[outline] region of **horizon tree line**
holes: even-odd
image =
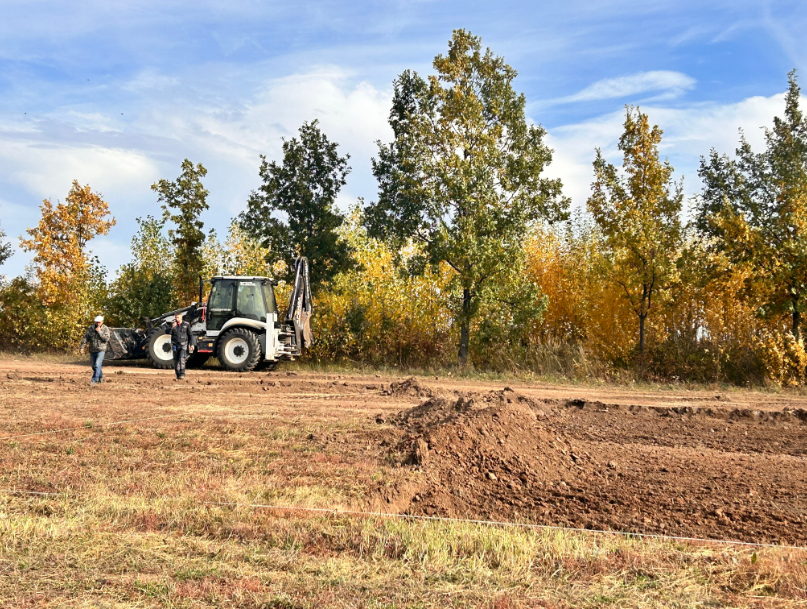
[[[303,123],[297,135],[282,142],[282,160],[270,160],[261,155],[259,188],[249,195],[246,210],[234,218],[226,244],[218,244],[214,230],[205,235],[201,214],[208,209],[204,165],[185,159],[176,181],[163,179],[152,185],[163,214],[138,220],[139,229],[132,242],[133,258],[107,287],[103,268],[87,254],[86,243],[95,236],[105,234],[115,224],[101,195],[75,181],[64,203],[42,202],[43,221],[20,244],[34,254],[33,275],[3,285],[0,307],[21,315],[25,307],[68,307],[65,295],[81,284],[87,293],[80,311],[102,302],[123,322],[161,313],[169,306],[195,299],[199,275],[216,265],[246,265],[244,254],[212,259],[224,248],[263,258],[262,265],[282,277],[296,255],[309,257],[317,291],[336,290],[341,276],[363,272],[347,232],[356,231],[389,249],[396,272],[412,278],[450,268],[443,291],[444,304],[457,328],[456,360],[468,364],[472,342],[505,343],[527,348],[551,301],[527,271],[530,261],[525,245],[538,229],[569,224],[569,199],[563,196],[561,181],[543,176],[553,157],[543,128],[526,121],[526,98],[512,87],[518,73],[468,31],[455,30],[445,55],[434,57],[434,73],[425,78],[408,69],[395,78],[389,120],[394,140],[379,145],[371,166],[378,183],[377,200],[364,203],[348,217],[336,207],[336,199],[351,170],[348,156],[322,132],[317,120]],[[742,134],[734,159],[713,149],[699,163],[703,189],[695,204],[695,219],[685,226],[681,217],[684,201],[682,181],[674,182],[672,165],[658,155],[663,133],[638,107],[627,106],[623,133],[617,145],[624,158],[621,169],[606,161],[599,149],[594,150],[592,193],[585,205],[601,251],[595,272],[613,286],[635,317],[635,360],[645,361],[647,321],[685,284],[721,281],[729,274],[742,275],[740,296],[758,304],[756,316],[770,321],[787,314],[791,338],[799,342],[807,288],[807,123],[799,106],[800,92],[795,71],[789,72],[784,114],[765,135],[765,150],[755,153]],[[12,253],[0,230],[0,265]],[[65,311],[50,331],[62,323],[74,328],[82,324],[64,321],[79,310]],[[691,263],[699,255],[700,275],[692,280]],[[497,312],[501,321],[493,323],[490,312]]]

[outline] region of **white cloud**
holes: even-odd
[[[764,2],[762,8],[763,22],[767,30],[780,45],[782,49],[794,66],[803,69],[807,63],[807,51],[804,44],[803,33],[807,23],[807,8],[803,2],[781,3],[778,6],[770,2]]]
[[[103,242],[92,243],[110,272],[128,260],[128,242],[136,228],[134,217],[160,214],[159,205],[149,186],[160,178],[175,178],[183,158],[203,163],[209,172],[204,184],[210,192],[210,210],[202,216],[206,226],[224,232],[231,217],[243,209],[250,191],[259,185],[259,153],[279,161],[283,137],[294,137],[304,121],[318,119],[328,138],[339,143],[341,154],[350,153],[353,171],[337,203],[343,210],[359,196],[373,196],[376,189],[370,166],[376,139],[389,140],[392,134],[387,122],[391,92],[379,90],[364,81],[354,82],[348,72],[327,65],[303,74],[263,80],[249,95],[231,100],[229,91],[212,77],[216,91],[182,90],[153,72],[134,76],[129,91],[140,91],[149,102],[127,123],[120,117],[76,110],[67,111],[54,118],[0,125],[0,164],[4,169],[2,180],[7,189],[21,194],[17,207],[25,210],[25,214],[13,213],[5,205],[0,210],[3,228],[10,234],[20,234],[37,218],[37,207],[44,197],[64,199],[74,178],[103,193],[118,224]],[[22,253],[14,256],[4,270],[7,274],[20,273],[28,258]]]
[[[659,70],[643,72],[619,77],[604,79],[596,82],[575,94],[548,102],[554,104],[592,101],[609,99],[624,98],[646,93],[655,93],[662,94],[666,97],[676,97],[695,87],[696,81],[689,76],[680,72]]]
[[[231,215],[243,209],[249,191],[258,185],[259,154],[264,154],[271,159],[280,159],[282,138],[294,137],[303,122],[318,119],[322,130],[331,140],[339,143],[341,154],[350,153],[352,170],[345,195],[368,194],[368,187],[372,186],[369,159],[375,151],[374,140],[391,138],[391,131],[387,122],[391,93],[379,90],[365,82],[352,82],[349,74],[335,67],[325,66],[309,72],[265,81],[248,98],[233,102],[198,105],[189,112],[183,99],[178,101],[183,105],[155,107],[141,122],[147,126],[149,134],[156,138],[168,138],[174,156],[185,156],[202,161],[210,171],[211,193],[216,192],[215,183],[217,170],[224,169],[239,182],[226,178],[227,188],[219,188],[218,193],[227,192],[223,203]]]
[[[754,149],[759,150],[764,146],[764,133],[761,127],[770,127],[774,116],[782,115],[784,110],[784,93],[767,97],[752,97],[733,104],[701,104],[684,108],[672,108],[657,106],[643,106],[642,111],[647,113],[652,124],[658,124],[664,131],[660,154],[668,156],[675,169],[675,179],[685,176],[684,186],[688,197],[695,194],[701,189],[697,173],[700,157],[714,147],[718,152],[732,154],[739,144],[738,129],[742,129]],[[555,151],[553,164],[548,168],[548,175],[562,178],[565,193],[571,197],[575,206],[584,205],[590,194],[590,185],[593,180],[593,162],[596,148],[601,148],[607,160],[621,166],[622,159],[616,145],[623,129],[624,111],[620,110],[580,123],[551,129],[549,143]]]
[[[144,183],[149,183],[159,176],[155,163],[145,155],[136,151],[95,146],[72,146],[35,142],[17,139],[8,139],[0,132],[0,163],[4,168],[4,180],[22,185],[27,190],[42,198],[63,198],[67,193],[73,180],[77,179],[82,184],[89,184],[100,192],[120,190]]]

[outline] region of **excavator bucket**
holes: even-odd
[[[310,320],[313,309],[310,286],[309,267],[307,258],[300,257],[295,260],[295,275],[292,292],[286,317],[286,321],[294,325],[298,345],[301,350],[310,347],[313,343],[313,334],[310,327]]]

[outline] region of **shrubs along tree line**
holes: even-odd
[[[517,72],[468,32],[457,30],[427,79],[407,69],[395,81],[389,121],[394,139],[380,143],[372,167],[378,183],[378,198],[341,213],[334,203],[350,172],[349,158],[323,133],[317,121],[303,123],[297,136],[283,141],[281,160],[260,158],[261,183],[221,241],[213,229],[205,233],[200,214],[208,208],[204,166],[184,160],[179,177],[152,185],[162,213],[140,219],[131,244],[132,259],[111,279],[86,247],[93,237],[106,234],[114,224],[106,202],[88,186],[74,182],[64,202],[43,201],[41,222],[20,243],[35,256],[26,274],[0,285],[0,341],[5,348],[67,349],[76,344],[89,319],[102,309],[111,325],[129,326],[196,299],[199,274],[269,274],[281,280],[281,295],[295,255],[310,259],[315,287],[317,342],[307,356],[317,361],[424,367],[469,364],[485,370],[522,370],[584,378],[643,377],[708,382],[804,384],[807,362],[801,319],[807,305],[807,129],[795,72],[789,73],[784,115],[765,134],[765,149],[755,152],[742,135],[734,157],[713,150],[701,160],[702,193],[693,200],[692,222],[683,223],[683,184],[659,153],[663,133],[640,108],[627,107],[619,148],[624,160],[619,169],[594,150],[592,193],[585,208],[572,214],[560,181],[543,175],[552,158],[545,130],[525,119],[525,97],[512,87]],[[12,253],[0,231],[0,264]]]

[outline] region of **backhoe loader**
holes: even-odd
[[[112,337],[110,343],[111,359],[129,359],[148,358],[154,367],[164,369],[173,368],[173,357],[169,335],[165,332],[177,314],[182,314],[189,323],[196,340],[196,350],[187,360],[188,367],[202,366],[210,357],[215,356],[226,370],[238,372],[252,371],[259,366],[274,369],[280,361],[295,360],[313,341],[310,324],[312,309],[308,261],[301,257],[295,261],[293,286],[288,308],[284,316],[279,315],[274,292],[275,280],[261,276],[215,276],[210,279],[211,289],[206,303],[202,303],[204,283],[200,276],[199,300],[184,308],[169,312],[153,319],[146,319],[136,328],[112,328]]]

